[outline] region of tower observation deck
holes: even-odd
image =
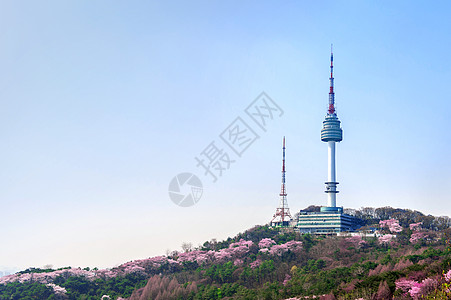
[[[336,202],[336,195],[338,192],[337,188],[338,182],[336,181],[335,160],[335,143],[342,141],[342,130],[340,126],[341,124],[336,113],[335,106],[334,81],[333,72],[333,53],[331,50],[330,80],[329,103],[328,110],[324,121],[323,122],[323,127],[321,131],[321,141],[328,143],[328,180],[326,183],[326,191],[328,198],[327,207],[322,207],[322,211],[337,211]]]

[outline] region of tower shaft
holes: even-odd
[[[328,182],[326,182],[326,192],[328,195],[327,207],[336,207],[336,193],[338,193],[337,188],[337,184],[335,176],[336,175],[335,170],[335,142],[333,141],[329,141],[328,144]]]

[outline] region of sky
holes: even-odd
[[[337,205],[349,208],[390,206],[422,211],[426,214],[450,216],[451,144],[449,122],[451,103],[449,91],[451,35],[450,3],[445,1],[115,1],[4,1],[0,3],[0,179],[0,269],[22,269],[47,265],[109,268],[128,261],[164,254],[168,251],[181,250],[182,242],[191,242],[195,247],[210,239],[226,239],[255,225],[269,223],[279,201],[281,175],[282,139],[286,137],[287,198],[292,214],[310,205],[326,205],[327,145],[320,141],[320,132],[328,104],[330,44],[334,45],[335,100],[338,116],[342,122],[343,140],[336,148],[338,189]],[[202,181],[203,193],[198,203],[189,207],[180,207],[171,201],[168,191],[170,180],[184,171],[195,174]],[[239,117],[259,136],[240,156],[231,151],[219,136]],[[233,161],[215,182],[195,161],[213,141]],[[246,113],[246,109],[263,91],[283,112],[269,118],[264,131]]]

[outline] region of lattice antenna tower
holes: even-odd
[[[292,220],[292,216],[291,216],[287,201],[286,180],[285,157],[285,136],[283,139],[283,153],[282,176],[282,180],[280,196],[279,206],[276,210],[276,212],[273,217],[270,223],[273,226],[288,226],[290,221]]]

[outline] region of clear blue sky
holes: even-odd
[[[324,182],[327,178],[327,146],[320,141],[320,129],[327,109],[330,43],[334,44],[336,98],[338,114],[344,131],[344,139],[337,147],[337,178],[340,183],[337,205],[351,208],[389,206],[414,209],[435,215],[451,215],[449,187],[451,182],[450,135],[450,6],[449,1],[194,1],[5,1],[0,4],[0,214],[0,266],[22,268],[51,264],[55,266],[112,267],[122,262],[162,254],[168,249],[179,249],[182,242],[191,241],[195,245],[211,238],[224,239],[254,225],[268,223],[276,208],[280,186],[281,146],[283,135],[287,137],[287,180],[288,202],[293,212],[312,204],[325,205]],[[215,184],[203,176],[194,159],[211,142],[238,116],[244,116],[244,109],[263,90],[285,111],[230,168]],[[167,193],[169,181],[179,172],[193,172],[199,174],[205,189],[201,201],[191,208],[181,208],[171,202]]]

